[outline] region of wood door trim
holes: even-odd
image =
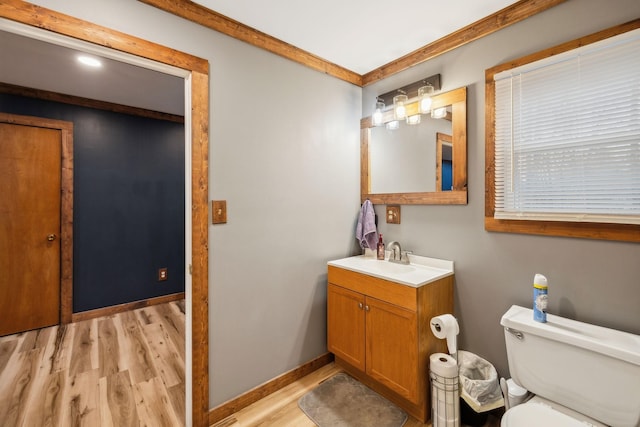
[[[0,93],[2,93],[19,96],[73,105],[124,114],[184,124],[184,116],[177,115],[149,110],[141,108],[128,106],[114,103],[86,98],[65,94],[44,90],[19,86],[0,82]]]
[[[192,329],[191,339],[192,353],[192,426],[197,427],[208,427],[209,399],[209,364],[208,269],[209,256],[208,227],[209,109],[209,62],[204,59],[70,16],[20,0],[3,0],[0,4],[0,17],[109,48],[177,67],[191,73],[191,159],[191,182],[192,200],[191,207],[192,229],[192,293],[191,311]]]
[[[0,122],[28,126],[52,129],[60,131],[61,141],[61,180],[60,245],[60,323],[65,324],[72,322],[73,273],[73,123],[69,122],[38,117],[15,115],[0,112]]]
[[[0,4],[0,16],[28,25],[114,49],[159,62],[172,65],[179,68],[196,72],[208,73],[209,65],[207,60],[191,55],[139,38],[68,15],[63,14],[22,0],[3,0]]]
[[[452,136],[441,132],[436,132],[436,187],[435,191],[438,192],[442,191],[442,158],[443,144],[448,143],[450,146],[452,143]]]

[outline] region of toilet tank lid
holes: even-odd
[[[500,322],[502,326],[554,340],[568,343],[583,348],[623,360],[640,366],[640,336],[625,332],[573,320],[547,313],[547,323],[533,321],[533,310],[521,306],[513,305],[502,317]]]

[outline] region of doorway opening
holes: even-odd
[[[199,58],[43,8],[25,3],[19,9],[9,8],[0,10],[0,30],[6,31],[64,46],[178,77],[184,79],[185,131],[185,242],[186,347],[185,357],[186,371],[186,425],[208,426],[208,223],[208,110],[208,61]]]

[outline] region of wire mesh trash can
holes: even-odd
[[[456,360],[452,357],[443,353],[434,353],[430,358],[431,403],[432,427],[460,427],[460,416],[459,383],[458,368]]]

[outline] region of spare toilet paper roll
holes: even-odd
[[[430,371],[436,375],[446,378],[454,378],[458,376],[458,366],[456,360],[452,356],[442,353],[435,353],[430,356]]]
[[[454,354],[457,350],[457,345],[456,338],[459,331],[459,326],[455,317],[450,314],[446,314],[438,316],[432,318],[430,324],[434,336],[440,339],[446,339],[449,354]]]
[[[460,408],[459,387],[458,366],[456,360],[449,355],[442,353],[435,353],[430,356],[430,367],[432,383],[432,421],[433,427],[447,427],[460,426]]]

